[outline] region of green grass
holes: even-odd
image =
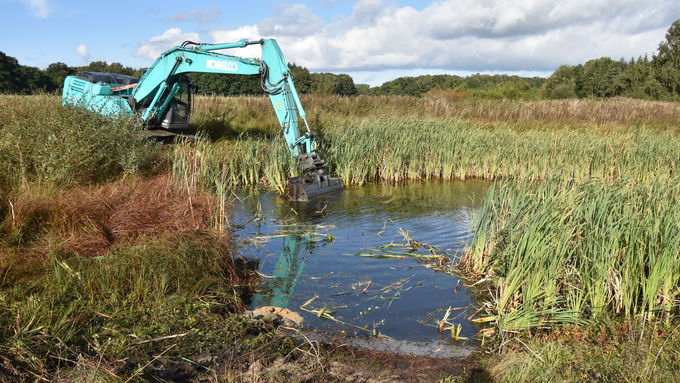
[[[120,244],[101,256],[91,258],[65,254],[56,249],[50,250],[39,277],[8,284],[4,281],[0,297],[0,352],[7,361],[11,361],[11,368],[0,368],[0,374],[14,379],[30,376],[53,377],[65,369],[76,367],[86,361],[100,360],[102,373],[116,368],[115,360],[124,360],[132,367],[121,370],[113,377],[122,381],[172,343],[181,345],[176,350],[166,353],[166,357],[198,355],[211,352],[225,343],[242,344],[244,349],[250,346],[244,320],[229,315],[242,309],[242,295],[248,291],[250,282],[242,275],[243,285],[237,285],[239,271],[231,262],[230,250],[222,247],[218,239],[207,234],[203,236],[185,235],[170,239],[148,239],[145,244]],[[181,334],[181,338],[169,341],[144,343],[145,339]],[[269,336],[252,342],[265,342]]]
[[[95,183],[109,181],[126,174],[132,174],[152,164],[157,154],[157,145],[146,140],[141,133],[141,127],[131,119],[110,119],[75,108],[62,108],[55,100],[55,96],[0,96],[0,190],[16,189],[17,185],[26,185],[33,182],[48,183],[63,187],[87,183]]]
[[[674,133],[658,133],[643,129],[602,133],[585,129],[530,130],[516,130],[501,122],[489,129],[477,124],[455,120],[382,119],[378,120],[350,120],[342,125],[320,131],[320,151],[334,173],[342,177],[346,184],[363,184],[369,182],[388,182],[395,183],[428,180],[447,180],[473,178],[489,179],[508,178],[523,180],[541,180],[550,178],[583,179],[594,177],[617,179],[634,173],[643,178],[672,173],[678,160],[677,155],[680,150],[680,141]],[[263,184],[281,192],[285,189],[286,179],[296,173],[282,139],[256,139],[245,137],[211,144],[204,141],[196,145],[189,143],[174,147],[172,154],[175,174],[190,183],[199,181],[214,188]]]
[[[560,382],[674,382],[680,379],[680,361],[677,357],[677,351],[680,346],[680,335],[677,327],[655,326],[645,326],[634,321],[624,324],[606,319],[587,328],[564,328],[559,333],[511,342],[505,351],[499,354],[485,358],[482,364],[494,381],[499,383]]]
[[[539,183],[499,183],[489,190],[485,204],[478,216],[475,236],[460,264],[460,269],[473,277],[491,279],[496,288],[491,301],[492,312],[500,331],[509,332],[548,327],[565,323],[584,324],[605,315],[617,315],[621,317],[669,321],[679,313],[680,294],[680,215],[677,207],[680,202],[680,181],[665,174],[641,178],[624,178],[611,181],[595,178],[584,181],[551,181]]]

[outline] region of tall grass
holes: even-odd
[[[145,139],[141,133],[141,127],[131,119],[111,119],[76,108],[62,108],[54,96],[44,95],[40,96],[0,96],[0,188],[11,189],[20,183],[41,182],[62,186],[107,181],[124,174],[131,174],[149,165],[157,154],[157,146]]]
[[[398,96],[360,96],[354,97],[303,95],[302,101],[314,129],[345,125],[347,120],[364,119],[454,119],[486,125],[501,122],[514,129],[544,129],[584,127],[600,130],[625,130],[640,127],[657,130],[677,130],[680,125],[680,105],[676,103],[627,99],[549,100],[532,101],[522,100],[486,100],[462,97],[454,92],[438,91],[422,97]],[[200,96],[195,98],[192,122],[196,127],[230,136],[246,131],[274,135],[281,132],[268,97],[236,97]]]
[[[202,138],[196,141],[185,142],[174,146],[170,153],[173,177],[188,190],[207,190],[212,192],[216,202],[212,205],[213,227],[222,232],[229,224],[227,204],[231,201],[235,188],[246,185],[260,185],[274,189],[279,193],[284,193],[287,187],[287,179],[295,173],[295,162],[282,139],[274,141],[261,139],[250,139],[212,143]]]
[[[674,173],[680,150],[680,140],[672,132],[658,133],[641,128],[628,131],[595,132],[587,129],[517,130],[500,123],[489,129],[472,123],[452,120],[382,119],[378,120],[352,120],[335,127],[323,129],[320,133],[320,151],[334,173],[342,177],[346,184],[363,184],[367,182],[401,182],[427,180],[445,180],[475,178],[489,179],[508,178],[533,180],[553,178],[576,179],[599,177],[606,179],[617,179],[629,174],[637,174],[644,179]],[[202,182],[217,190],[223,184],[230,186],[264,184],[280,191],[284,189],[286,179],[295,172],[293,164],[281,138],[263,139],[242,138],[210,144],[203,141],[195,145],[187,144],[174,147],[172,154],[175,174],[187,179],[187,183]]]
[[[615,180],[591,179],[582,182],[552,180],[542,183],[500,183],[491,188],[478,218],[476,234],[459,267],[468,274],[492,280],[496,288],[492,305],[496,321],[501,331],[514,331],[545,327],[560,323],[581,323],[606,316],[667,320],[678,314],[680,305],[680,227],[680,179],[665,175],[642,178],[628,177]]]

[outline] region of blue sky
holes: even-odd
[[[72,65],[81,65],[93,60],[114,61],[137,67],[149,66],[160,52],[187,39],[216,42],[272,37],[278,40],[288,60],[306,66],[311,70],[351,74],[356,81],[376,85],[399,76],[432,73],[507,73],[525,75],[547,75],[561,64],[574,64],[602,56],[617,58],[653,54],[671,23],[680,17],[680,1],[674,0],[364,0],[275,1],[271,0],[227,1],[175,1],[152,2],[132,1],[0,0],[2,14],[0,51],[15,57],[23,64],[44,68],[50,63],[60,61]],[[250,56],[258,56],[253,49],[234,53]]]

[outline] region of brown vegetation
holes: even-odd
[[[676,131],[680,123],[680,103],[649,101],[625,98],[549,100],[489,100],[467,97],[458,90],[447,91],[434,91],[422,97],[402,96],[359,96],[353,97],[331,96],[303,96],[302,101],[313,129],[343,125],[349,119],[455,119],[493,126],[500,124],[517,130],[556,128],[628,129],[642,127]],[[264,96],[241,96],[237,97],[199,96],[194,102],[195,112],[191,122],[197,127],[213,132],[219,128],[232,135],[240,132],[278,134],[280,130],[276,117],[271,111],[270,100]]]
[[[204,193],[190,192],[180,187],[167,176],[158,176],[150,179],[139,178],[114,182],[101,187],[85,187],[68,190],[60,190],[48,196],[23,195],[13,202],[13,210],[8,218],[10,231],[23,241],[35,230],[44,230],[45,226],[52,228],[56,238],[49,238],[63,244],[63,248],[77,253],[82,256],[94,256],[104,254],[114,243],[133,240],[143,236],[174,235],[208,229],[210,222],[210,197]]]

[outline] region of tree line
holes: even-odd
[[[144,70],[125,66],[119,63],[108,63],[101,61],[90,62],[87,66],[72,67],[60,62],[50,64],[46,69],[42,70],[35,67],[20,65],[15,58],[0,52],[0,93],[29,94],[51,92],[60,92],[66,77],[83,71],[106,72],[140,77]],[[346,74],[316,73],[310,73],[308,69],[294,64],[289,64],[297,89],[301,93],[332,94],[349,96],[359,94],[351,77]],[[189,75],[192,83],[197,86],[197,92],[201,94],[236,95],[263,93],[259,76],[228,75],[207,73],[194,73]]]
[[[298,93],[329,94],[349,96],[359,94],[352,78],[346,74],[316,73],[310,73],[308,69],[294,64],[289,65]],[[189,75],[192,83],[197,86],[198,93],[205,94],[232,95],[255,94],[263,93],[259,76],[248,76],[228,75],[208,73],[194,73]]]
[[[680,20],[676,20],[671,26],[651,59],[646,56],[636,58],[615,60],[608,57],[597,58],[578,65],[561,65],[549,78],[478,74],[465,77],[453,75],[427,75],[412,77],[401,77],[376,87],[363,84],[355,84],[351,77],[345,74],[311,73],[307,68],[293,64],[289,65],[299,93],[344,95],[349,96],[360,94],[379,95],[404,95],[419,96],[432,92],[447,91],[467,97],[519,99],[613,97],[617,96],[661,100],[680,100]],[[124,66],[119,63],[93,62],[81,67],[71,67],[61,62],[50,64],[44,71],[34,67],[20,65],[16,59],[0,52],[0,93],[12,93],[27,94],[59,91],[66,76],[74,74],[82,70],[124,74],[139,77],[143,70]],[[218,74],[196,73],[189,76],[200,94],[237,95],[262,93],[259,76],[227,76]]]
[[[453,89],[465,94],[485,98],[511,98],[532,99],[547,98],[551,99],[568,98],[613,97],[617,96],[661,100],[680,100],[680,20],[676,20],[669,28],[663,41],[659,45],[657,52],[651,59],[646,56],[636,58],[615,60],[605,57],[594,59],[578,65],[561,65],[548,79],[500,75],[491,76],[478,74],[467,77],[448,75],[405,77],[395,79],[378,87],[371,88],[358,85],[359,93],[382,95],[420,95],[439,90]]]

